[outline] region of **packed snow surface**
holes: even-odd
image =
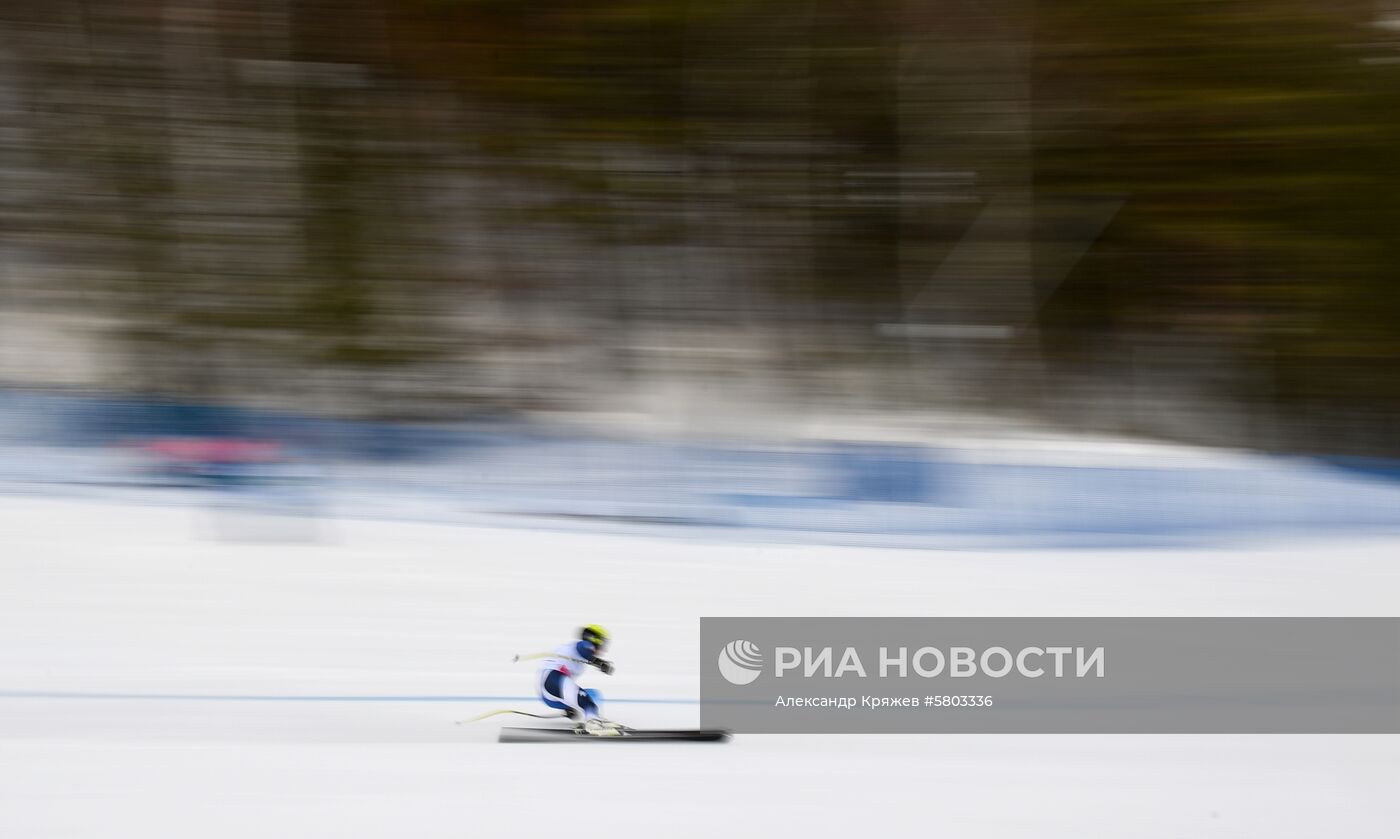
[[[1226,549],[951,551],[695,540],[687,529],[600,533],[355,520],[317,522],[314,542],[288,541],[285,521],[228,518],[210,509],[9,496],[0,507],[0,836],[168,839],[551,836],[588,837],[850,836],[1044,837],[1391,837],[1400,821],[1398,736],[1075,736],[738,736],[730,744],[505,745],[494,742],[500,721],[455,726],[454,722],[497,707],[530,707],[532,667],[510,659],[557,644],[582,623],[600,622],[613,630],[617,675],[590,679],[609,698],[608,715],[635,725],[691,726],[698,720],[698,617],[713,615],[1395,615],[1400,604],[1400,540],[1392,538],[1266,542]]]

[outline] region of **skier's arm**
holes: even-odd
[[[595,667],[607,675],[611,675],[614,670],[614,666],[611,662],[598,657],[595,645],[587,641],[579,641],[576,648],[580,659]]]
[[[599,658],[596,654],[596,646],[586,641],[578,641],[575,648],[576,656],[571,659],[553,651],[513,656],[513,661],[517,662],[548,658],[563,658],[594,666],[606,674],[611,675],[615,669],[612,662]]]

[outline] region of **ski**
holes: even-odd
[[[499,735],[499,743],[590,742],[664,741],[669,742],[728,742],[731,737],[730,731],[722,729],[622,729],[620,733],[610,736],[600,736],[570,728],[502,728]]]

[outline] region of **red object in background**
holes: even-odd
[[[172,461],[183,463],[274,463],[284,459],[281,445],[275,442],[258,441],[234,438],[163,438],[150,441],[142,447],[147,453]]]

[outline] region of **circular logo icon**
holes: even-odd
[[[726,645],[720,652],[718,658],[718,665],[721,675],[733,685],[748,685],[759,677],[763,663],[761,650],[754,644],[745,640],[735,640]]]

